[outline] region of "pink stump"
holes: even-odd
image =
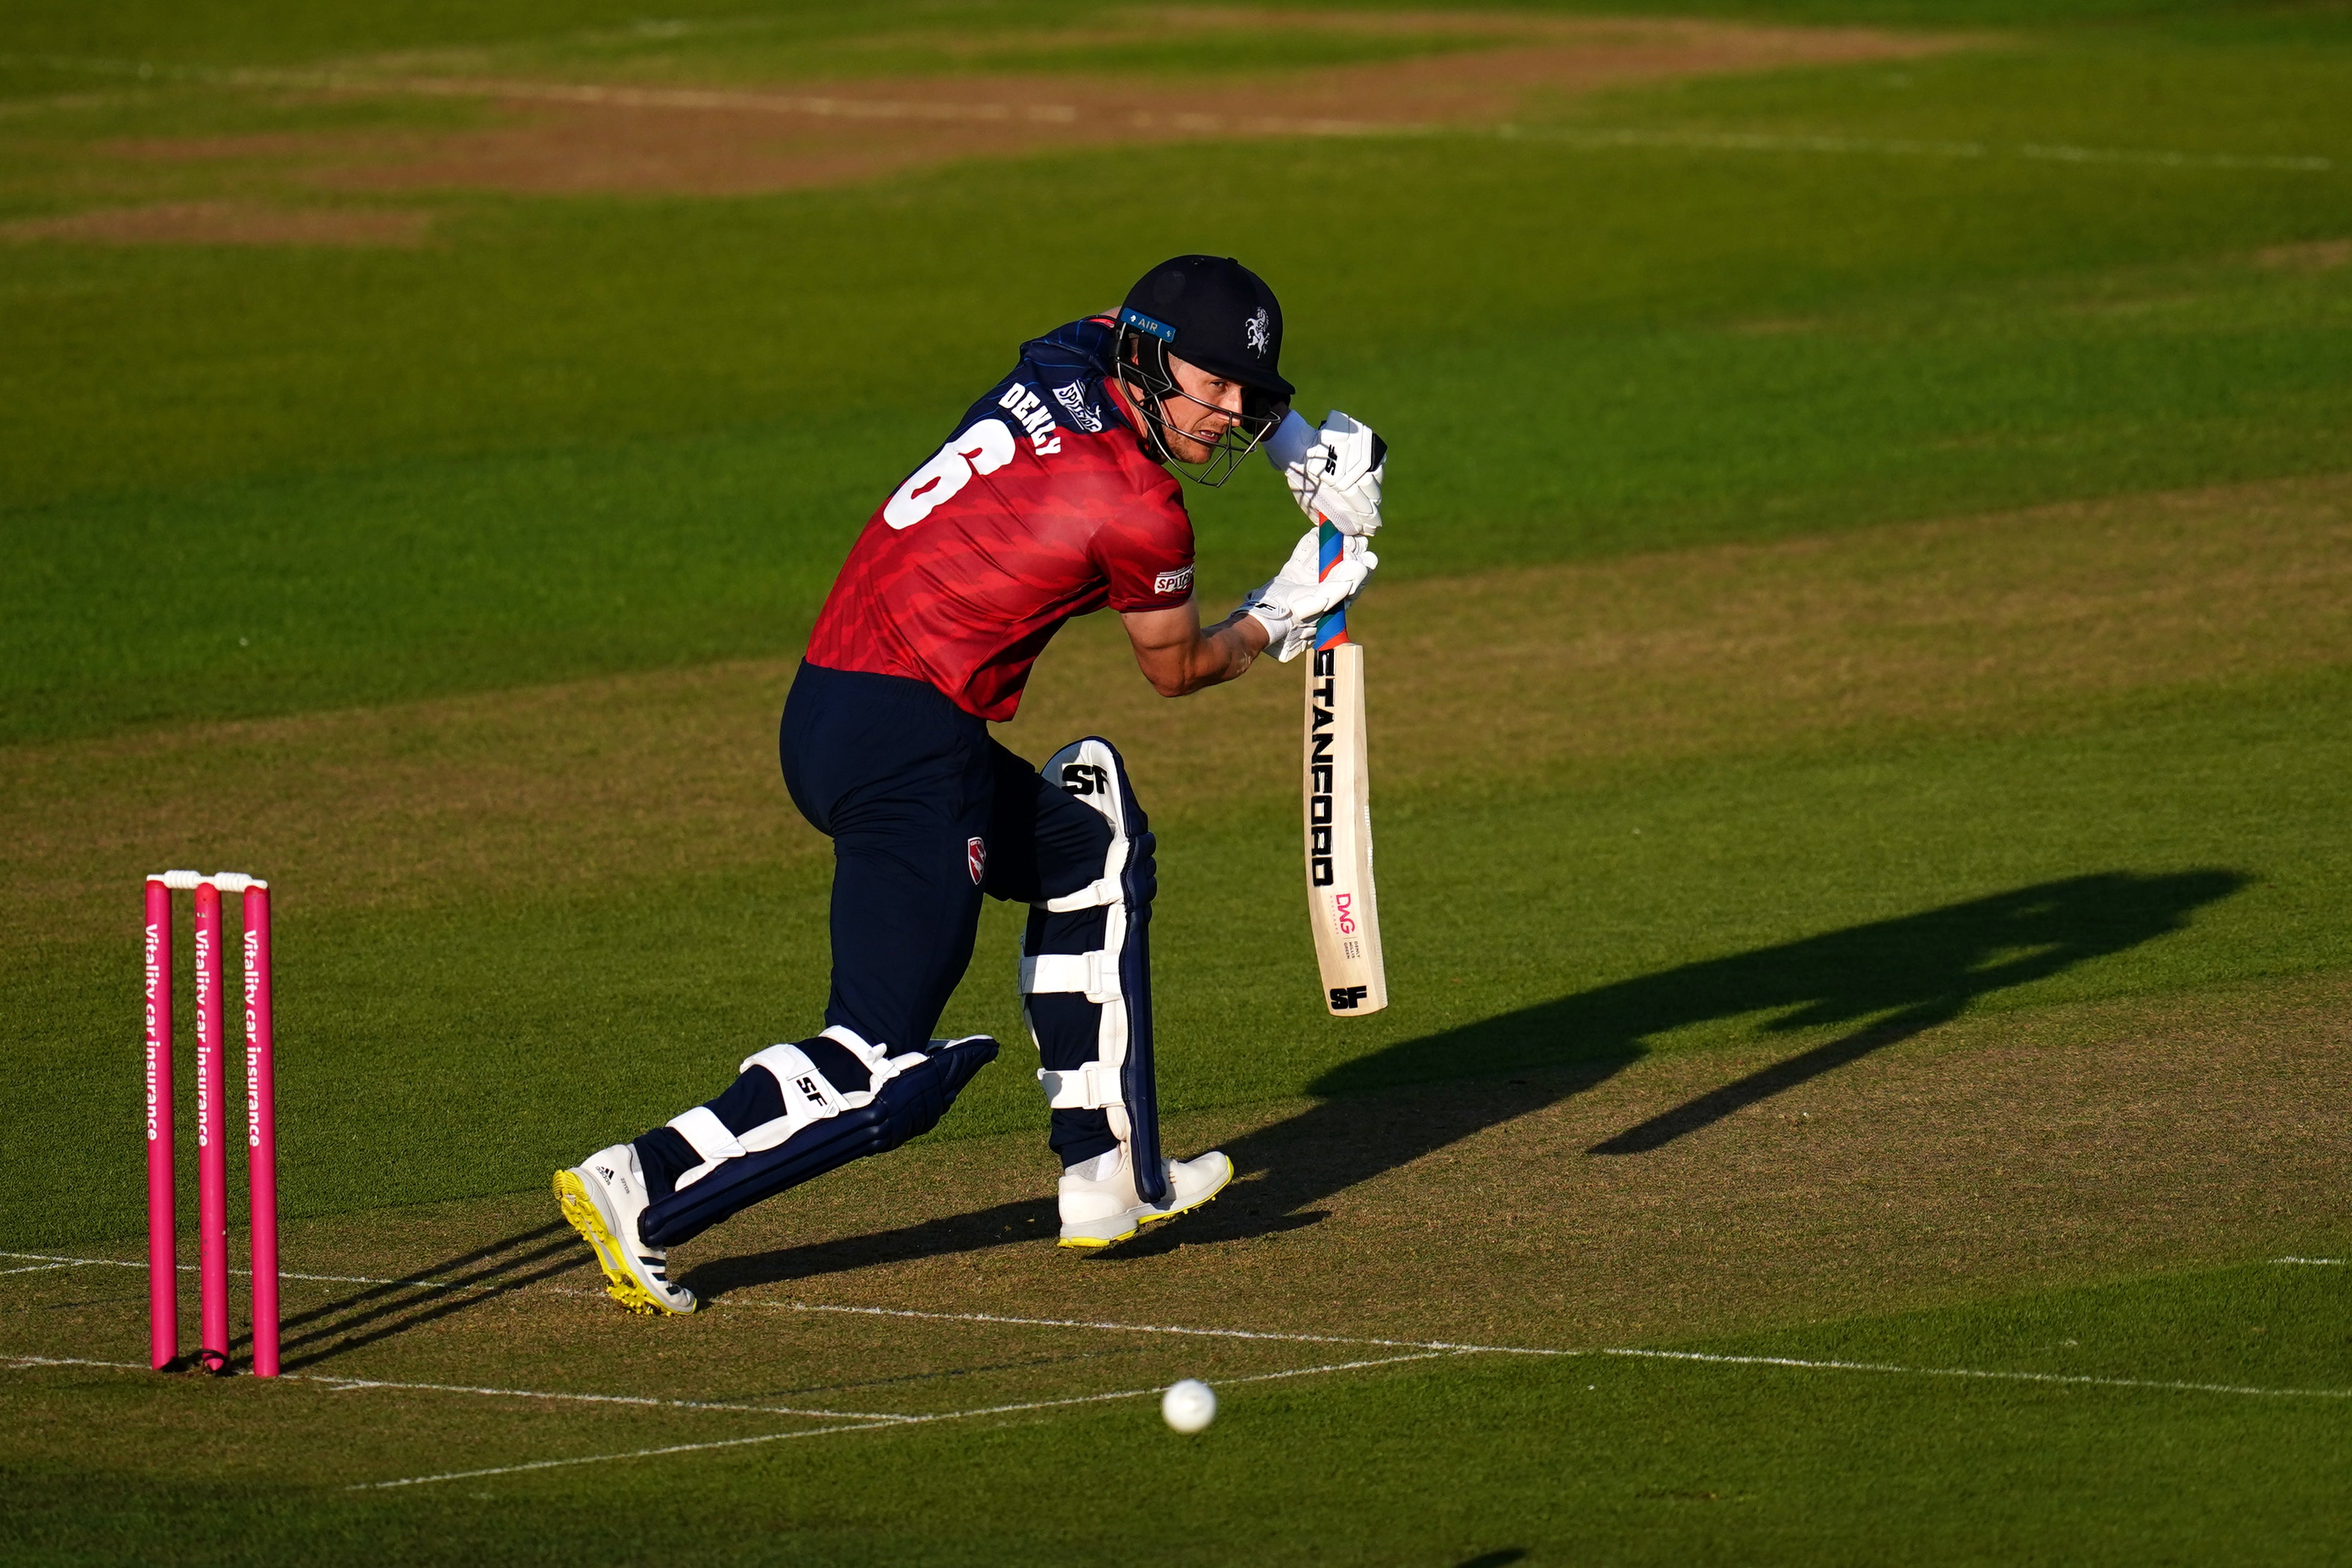
[[[256,1375],[273,1378],[280,1374],[277,1179],[274,1103],[274,1034],[271,979],[271,939],[268,894],[265,886],[248,886],[243,893],[243,973],[245,1012],[246,1075],[253,1277],[253,1369]]]
[[[144,929],[145,1134],[147,1142],[152,1366],[160,1371],[176,1362],[178,1352],[178,1315],[175,1220],[172,970],[173,953],[171,891],[159,877],[146,881]]]
[[[196,990],[200,1322],[199,1362],[207,1372],[226,1371],[229,1343],[227,1286],[226,1160],[224,1114],[224,1018],[221,907],[219,891],[208,879],[194,888],[194,982]]]

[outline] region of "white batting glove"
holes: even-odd
[[[1309,529],[1301,537],[1280,572],[1244,598],[1243,612],[1260,622],[1267,632],[1267,650],[1286,664],[1311,646],[1318,619],[1356,595],[1379,559],[1361,537],[1343,538],[1341,557],[1328,575],[1318,576],[1320,550],[1318,529]]]
[[[1319,431],[1310,426],[1294,409],[1264,445],[1270,462],[1281,474],[1294,497],[1311,521],[1328,520],[1349,537],[1370,537],[1381,528],[1381,503],[1387,444],[1373,430],[1334,409]]]

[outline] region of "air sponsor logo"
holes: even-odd
[[[1176,337],[1176,329],[1129,307],[1123,307],[1118,317],[1121,325],[1134,327],[1169,343],[1173,343]]]
[[[982,883],[987,858],[987,849],[983,837],[974,836],[968,839],[967,849],[967,866],[972,883],[976,886]]]
[[[1311,688],[1314,708],[1307,765],[1309,778],[1308,821],[1310,885],[1319,888],[1331,886],[1335,880],[1332,842],[1334,769],[1332,753],[1336,678],[1336,662],[1333,649],[1315,650],[1313,673],[1318,683]]]
[[[1155,577],[1152,591],[1154,594],[1167,594],[1189,591],[1194,579],[1194,569],[1189,566],[1180,570],[1161,572]]]
[[[1008,388],[999,400],[999,406],[1009,412],[1029,434],[1035,451],[1041,456],[1059,453],[1061,445],[1052,415],[1042,398],[1034,391],[1016,382]]]
[[[1106,426],[1102,414],[1087,402],[1083,382],[1074,382],[1053,389],[1053,396],[1069,413],[1080,429],[1090,434],[1099,433]]]

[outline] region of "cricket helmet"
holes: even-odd
[[[1152,268],[1130,289],[1118,314],[1115,352],[1120,373],[1145,390],[1146,440],[1160,459],[1197,483],[1216,486],[1286,416],[1295,388],[1278,373],[1283,319],[1276,297],[1259,277],[1234,258],[1192,255],[1171,258]],[[1194,465],[1175,458],[1167,440],[1167,405],[1171,400],[1199,403],[1178,387],[1170,361],[1171,356],[1244,386],[1243,414],[1213,445],[1210,459]]]

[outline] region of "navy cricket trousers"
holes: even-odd
[[[1075,892],[1102,875],[1111,836],[1108,824],[988,735],[987,726],[925,683],[889,675],[835,670],[803,663],[782,716],[780,750],[786,788],[805,819],[834,840],[836,867],[831,899],[832,980],[825,1019],[895,1052],[923,1047],[971,958],[982,894],[1032,904]],[[1051,1142],[1066,1166],[1107,1152],[1116,1145],[1102,1110],[1054,1111]],[[1070,1071],[1095,1058],[1093,1031],[1051,1028],[1040,1018],[1042,1066]],[[1152,840],[1145,833],[1135,843],[1149,909]]]

